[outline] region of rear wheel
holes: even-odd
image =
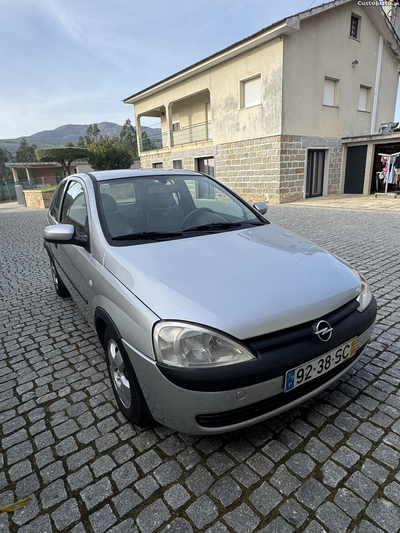
[[[140,426],[146,426],[150,424],[152,420],[144,398],[142,392],[129,362],[125,360],[126,356],[121,352],[110,328],[107,327],[104,338],[104,346],[108,370],[115,397],[122,414],[131,422]]]
[[[51,260],[50,263],[53,282],[56,292],[60,297],[65,297],[63,298],[70,296],[70,294],[67,288],[61,279],[57,271],[53,260]]]

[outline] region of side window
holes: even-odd
[[[66,182],[62,182],[57,188],[53,196],[49,211],[51,216],[56,220],[58,221],[59,218],[60,208],[61,199],[65,188]]]
[[[87,214],[86,199],[82,185],[77,182],[70,182],[62,204],[61,223],[68,224],[72,224],[75,228],[76,233],[81,236],[86,234]]]

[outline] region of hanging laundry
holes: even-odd
[[[395,168],[393,164],[392,166],[389,173],[388,178],[388,183],[391,184],[396,184],[397,180],[397,173]]]

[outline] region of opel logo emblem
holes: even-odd
[[[332,336],[333,329],[327,321],[323,320],[322,320],[317,323],[315,327],[314,332],[321,341],[326,342],[330,340]]]

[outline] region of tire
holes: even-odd
[[[56,292],[59,296],[65,298],[70,296],[70,294],[67,288],[61,279],[57,271],[53,260],[51,260],[50,263],[53,282]]]
[[[136,377],[127,356],[120,350],[112,330],[108,327],[105,332],[103,343],[109,375],[116,400],[120,410],[127,420],[138,426],[146,427],[151,425],[152,419]]]

